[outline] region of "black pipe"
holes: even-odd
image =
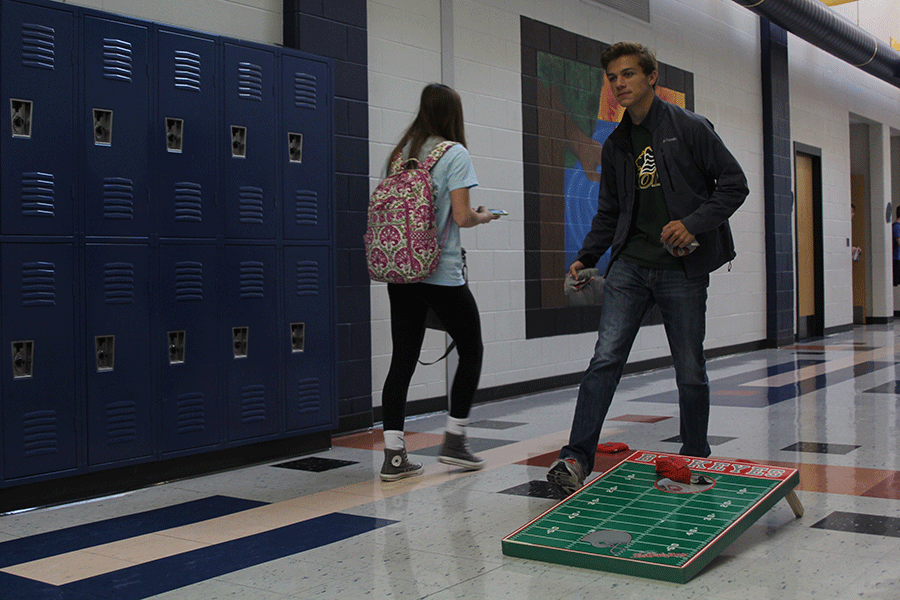
[[[738,4],[752,11],[815,46],[858,68],[895,86],[900,88],[900,54],[892,49],[887,42],[881,41],[823,4],[818,0],[733,0]]]

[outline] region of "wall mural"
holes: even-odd
[[[599,320],[599,307],[569,306],[563,290],[563,283],[568,267],[575,259],[596,212],[599,187],[600,153],[603,143],[619,122],[624,111],[615,99],[600,64],[600,54],[609,45],[535,20],[521,17],[523,142],[525,214],[526,339],[595,331]],[[660,62],[657,94],[664,100],[693,111],[693,74]],[[645,324],[662,323],[657,308],[645,319]],[[608,254],[597,266],[602,272],[608,263]]]

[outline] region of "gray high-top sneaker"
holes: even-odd
[[[445,432],[445,438],[442,448],[438,457],[438,461],[442,463],[460,467],[470,470],[479,470],[484,467],[485,461],[481,458],[471,453],[465,435],[461,435]]]
[[[423,472],[423,465],[420,463],[410,462],[405,448],[400,450],[393,450],[385,448],[384,452],[385,458],[380,474],[381,481],[396,481],[400,479],[411,477],[419,475]]]

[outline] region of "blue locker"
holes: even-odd
[[[156,186],[158,232],[161,237],[190,239],[215,237],[217,232],[217,176],[215,143],[217,130],[217,47],[214,39],[163,29],[158,32],[158,81],[159,107],[153,127],[155,134],[152,144],[158,170]]]
[[[2,371],[3,475],[6,480],[27,476],[56,472],[75,468],[77,443],[74,341],[75,305],[74,254],[73,244],[7,244],[2,245]]]
[[[276,215],[275,100],[275,57],[272,51],[226,43],[223,48],[224,96],[222,133],[224,140],[222,162],[225,191],[225,236],[230,239],[274,239],[276,231]]]
[[[332,428],[338,426],[335,396],[335,373],[336,357],[331,274],[332,270],[330,249],[325,247],[288,247],[284,248],[284,300],[285,321],[279,346],[286,359],[284,377],[286,424],[286,430],[308,432]]]
[[[223,292],[220,296],[220,302],[224,302],[225,314],[221,337],[223,344],[226,379],[227,427],[229,441],[250,439],[277,433],[281,428],[278,389],[277,318],[278,312],[276,276],[276,252],[274,247],[250,246],[225,246],[221,278]]]
[[[218,303],[216,279],[217,275],[216,247],[211,245],[163,245],[159,246],[159,322],[153,337],[154,352],[158,365],[161,414],[161,448],[164,453],[213,445],[220,441],[220,416],[218,359],[216,351],[218,330],[217,313]]]
[[[0,63],[2,98],[10,115],[0,138],[2,208],[0,212],[1,233],[7,235],[37,235],[72,236],[74,221],[74,188],[76,177],[74,120],[75,108],[75,48],[74,17],[73,12],[7,1],[3,6]]]
[[[83,62],[84,105],[80,123],[85,146],[84,194],[85,233],[90,236],[114,236],[147,237],[149,221],[148,128],[150,100],[148,52],[149,33],[146,27],[87,15],[84,19]]]
[[[331,215],[332,179],[332,133],[331,76],[330,65],[323,61],[283,54],[281,67],[282,97],[282,130],[276,144],[283,166],[283,187],[282,196],[284,239],[328,240],[332,233]]]
[[[87,244],[85,250],[85,308],[88,463],[96,465],[148,456],[151,451],[151,391],[149,339],[150,312],[149,289],[149,248],[145,245],[121,245]]]

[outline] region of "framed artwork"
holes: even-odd
[[[526,339],[595,331],[599,321],[599,306],[569,306],[562,288],[568,267],[576,258],[596,212],[599,187],[600,151],[605,140],[618,124],[624,111],[613,96],[600,63],[600,54],[609,45],[526,17],[521,17],[524,186],[525,202],[525,263]],[[664,100],[693,111],[693,75],[660,62],[657,95]],[[645,320],[645,324],[661,323],[657,308]],[[608,262],[608,254],[596,265],[603,273]]]

